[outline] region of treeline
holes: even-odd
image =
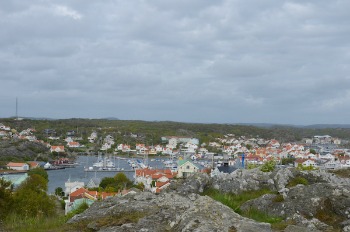
[[[350,128],[319,128],[319,129],[282,126],[275,126],[266,128],[260,127],[242,125],[224,124],[215,124],[187,123],[164,121],[159,122],[119,120],[78,119],[50,120],[30,120],[26,119],[21,121],[15,121],[12,119],[1,119],[1,122],[14,128],[18,131],[31,127],[36,129],[39,133],[46,129],[55,129],[58,136],[65,136],[68,131],[74,130],[78,135],[86,139],[94,129],[101,135],[111,134],[116,138],[117,142],[126,142],[124,143],[141,142],[152,144],[157,144],[161,142],[160,138],[167,135],[195,137],[199,138],[201,143],[207,143],[215,138],[220,137],[226,134],[234,134],[238,136],[260,137],[266,139],[276,139],[283,142],[290,142],[299,141],[305,137],[311,137],[315,135],[329,135],[343,139],[350,139]],[[130,137],[131,133],[139,135],[136,137]]]

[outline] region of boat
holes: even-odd
[[[105,168],[109,169],[107,168],[115,168],[115,164],[108,158],[110,157],[105,157],[103,158],[99,156],[97,162],[94,163],[93,166],[94,167],[105,169]]]

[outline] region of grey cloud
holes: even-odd
[[[350,30],[347,1],[240,1],[227,0],[217,1],[92,1],[24,1],[15,0],[0,2],[0,70],[0,84],[4,90],[0,94],[0,103],[4,108],[0,114],[0,118],[12,115],[11,99],[20,98],[23,116],[58,117],[101,117],[114,116],[127,119],[164,120],[212,122],[229,122],[326,123],[346,122],[350,110],[346,103],[349,97]]]

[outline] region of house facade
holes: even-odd
[[[57,153],[61,152],[65,152],[64,146],[51,146],[50,151],[53,152],[59,152]]]
[[[29,165],[26,163],[19,163],[11,162],[7,164],[7,168],[10,169],[14,170],[18,170],[22,171],[29,170]]]
[[[200,168],[195,164],[188,160],[179,160],[178,163],[178,172],[177,177],[180,178],[185,178],[192,174],[200,171]]]

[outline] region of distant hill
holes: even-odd
[[[109,117],[105,118],[101,118],[100,120],[121,120],[119,118],[113,117]]]
[[[305,127],[300,125],[285,124],[281,124],[265,123],[235,123],[231,125],[236,125],[251,126],[263,128],[267,128],[280,127],[296,127],[300,128]]]
[[[342,128],[350,128],[350,124],[316,124],[312,125],[304,126],[304,128],[317,129],[324,129],[331,128],[335,129]]]

